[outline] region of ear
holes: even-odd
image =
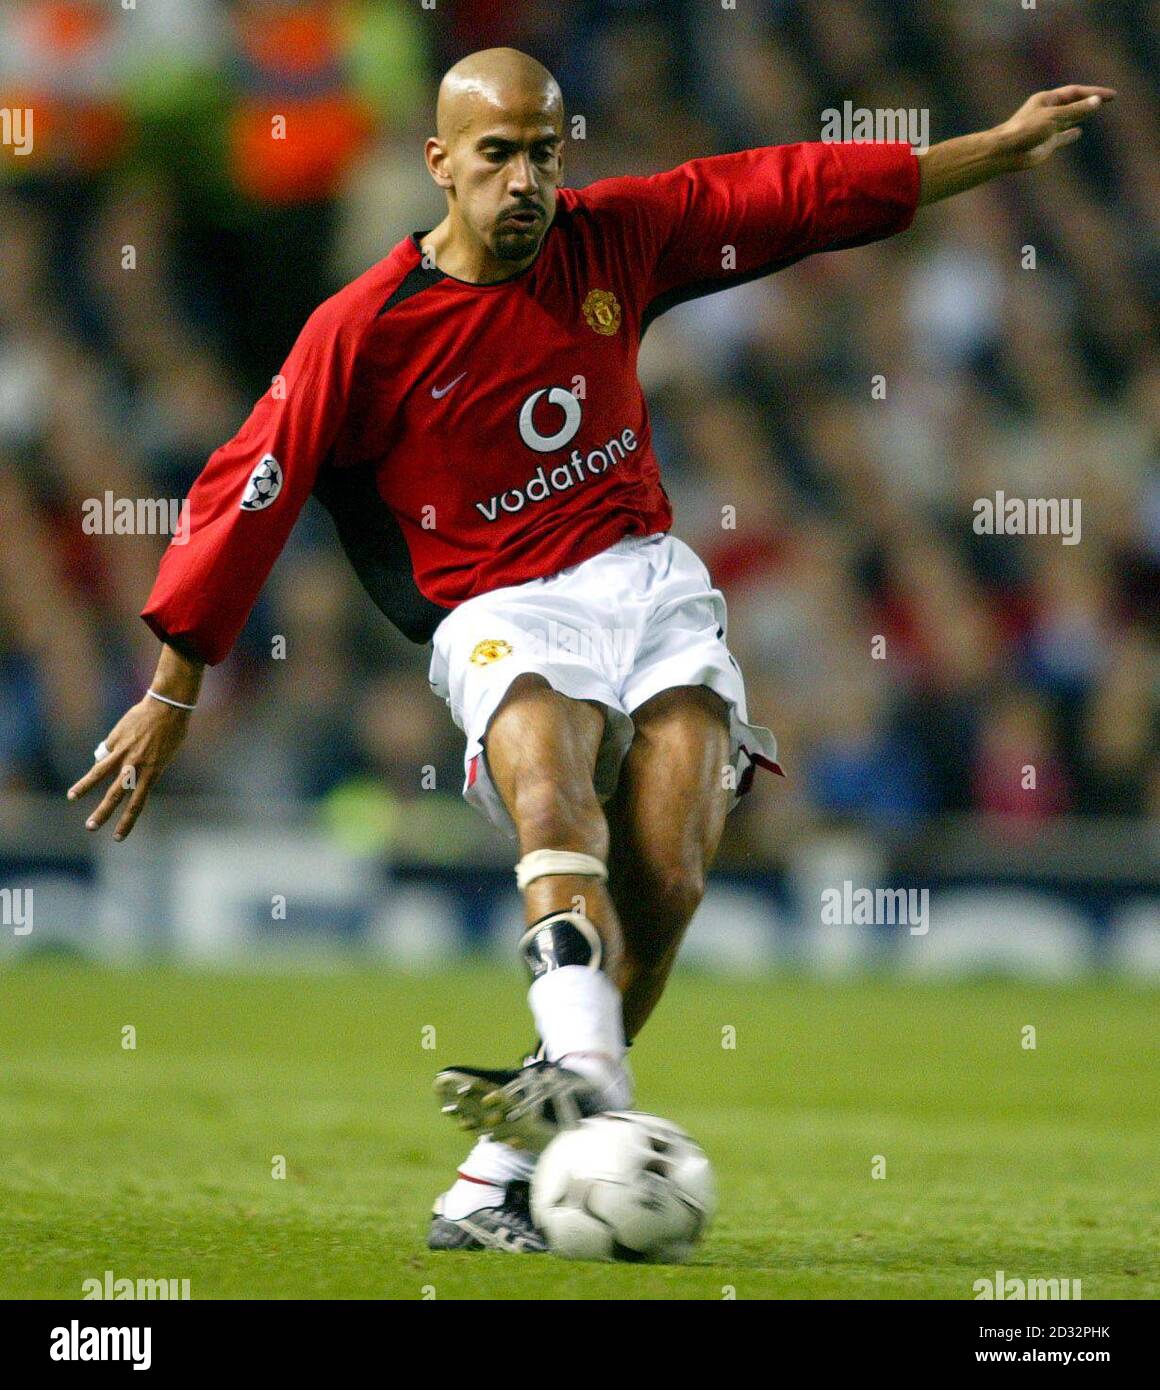
[[[429,137],[425,143],[424,150],[425,160],[430,174],[436,184],[443,189],[452,189],[453,183],[448,166],[449,153],[445,142],[437,137]]]

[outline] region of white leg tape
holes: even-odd
[[[515,869],[517,885],[521,891],[538,878],[551,875],[576,875],[597,877],[602,883],[608,879],[608,873],[605,864],[594,856],[577,852],[546,849],[529,852],[520,860]]]

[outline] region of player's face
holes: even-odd
[[[461,213],[481,240],[499,260],[516,263],[534,257],[555,213],[556,190],[561,180],[563,143],[557,122],[539,110],[524,117],[490,122],[469,134],[461,146],[454,173],[455,194]]]

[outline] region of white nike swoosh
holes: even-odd
[[[467,374],[466,371],[446,386],[440,389],[433,386],[431,389],[431,396],[435,399],[440,399],[448,393]]]

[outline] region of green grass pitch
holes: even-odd
[[[611,1266],[496,1254],[430,1254],[423,1243],[430,1204],[466,1150],[463,1136],[438,1113],[430,1078],[445,1063],[511,1064],[532,1037],[520,974],[483,963],[425,977],[350,970],[319,975],[197,972],[155,967],[125,972],[41,959],[0,972],[0,1296],[79,1298],[86,1277],[189,1278],[193,1298],[699,1298],[971,1298],[973,1280],[992,1276],[1081,1278],[1084,1299],[1156,1297],[1157,1049],[1155,993],[1102,983],[1071,989],[996,983],[914,987],[881,981],[825,984],[781,976],[735,983],[682,973],[632,1052],[640,1106],[681,1122],[706,1146],[719,1174],[720,1215],[687,1267]],[[1038,1030],[1035,1050],[1020,1045],[1027,1024]],[[136,1050],[121,1047],[124,1026],[136,1029]],[[286,1179],[271,1177],[276,1154],[286,1157]],[[871,1178],[875,1155],[885,1157],[885,1178]],[[736,1047],[722,1047],[725,1027],[736,1029]]]

